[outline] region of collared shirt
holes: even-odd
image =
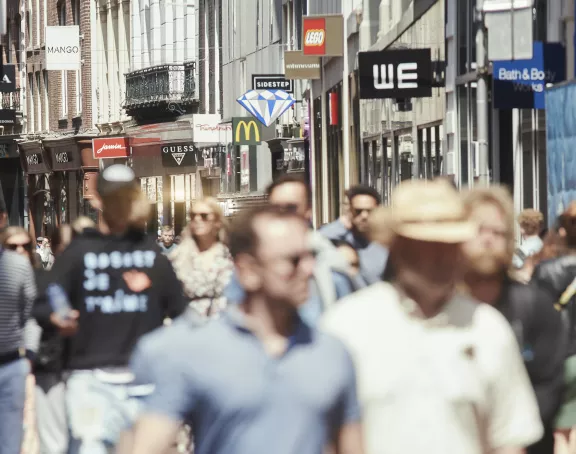
[[[340,221],[335,221],[324,226],[318,231],[323,235],[330,240],[342,240],[347,242],[352,245],[358,254],[360,263],[360,272],[364,282],[370,285],[380,281],[382,278],[388,258],[388,250],[380,244],[375,242],[371,242],[354,235],[354,233],[346,228]]]
[[[195,454],[321,454],[332,433],[345,424],[358,421],[359,413],[356,397],[355,373],[350,357],[341,342],[331,336],[315,331],[300,320],[287,351],[280,357],[272,357],[266,353],[262,344],[246,327],[242,312],[235,306],[227,310],[220,319],[202,324],[182,318],[170,327],[162,329],[143,338],[137,348],[132,361],[132,367],[138,382],[153,382],[156,388],[153,394],[145,399],[145,412],[162,414],[178,421],[189,421],[194,428]]]
[[[175,243],[174,243],[168,247],[167,247],[161,242],[158,243],[158,244],[163,254],[167,255],[169,254],[177,248],[179,246]]]
[[[416,453],[439,454],[484,454],[503,447],[527,446],[539,440],[543,432],[537,405],[513,332],[504,317],[494,308],[462,295],[455,296],[436,317],[425,319],[417,304],[399,294],[389,283],[378,283],[344,299],[327,314],[321,324],[323,329],[343,340],[351,352],[358,371],[358,392],[362,413],[367,454],[397,454]]]
[[[539,253],[542,249],[543,243],[542,239],[537,235],[526,238],[523,240],[522,244],[517,251],[521,254],[515,253],[513,257],[513,264],[517,269],[521,269],[524,265],[526,259],[534,255]]]

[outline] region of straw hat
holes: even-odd
[[[382,228],[389,231],[394,235],[416,240],[430,242],[453,243],[461,243],[472,239],[478,232],[478,226],[467,218],[464,204],[458,192],[448,182],[441,180],[428,181],[420,180],[409,180],[400,184],[392,194],[390,207],[386,208],[386,215],[381,211],[376,214],[383,221]]]

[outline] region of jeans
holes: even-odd
[[[107,382],[99,377],[97,371],[76,371],[71,373],[67,381],[66,398],[66,406],[69,420],[70,438],[69,454],[110,454],[118,442],[122,431],[129,429],[137,417],[141,407],[141,399],[152,392],[154,386]]]
[[[41,454],[66,454],[68,447],[68,432],[65,402],[65,384],[56,378],[54,384],[50,383],[53,386],[43,386],[43,380],[48,374],[42,373],[38,373],[36,377],[36,405],[37,427],[40,444],[40,450]]]
[[[27,359],[20,359],[0,366],[0,454],[19,454],[21,447],[23,436],[24,407],[26,396],[26,379],[30,371],[30,367]]]

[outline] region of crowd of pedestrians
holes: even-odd
[[[543,230],[543,214],[527,209],[515,218],[511,194],[501,186],[459,192],[445,180],[403,182],[396,188],[388,206],[382,207],[379,194],[369,187],[353,186],[344,195],[340,218],[315,230],[312,226],[312,192],[306,181],[292,176],[281,177],[267,188],[267,205],[239,214],[229,223],[215,198],[196,199],[182,233],[164,225],[156,239],[145,233],[151,208],[130,167],[114,164],[98,174],[96,206],[103,217],[99,226],[84,218],[58,228],[50,238],[33,239],[25,229],[7,226],[6,209],[0,205],[0,454],[159,454],[181,452],[200,454],[400,454],[575,454],[576,442],[576,202],[567,207],[549,230]]]

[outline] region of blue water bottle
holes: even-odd
[[[67,295],[63,288],[57,284],[50,284],[46,291],[47,297],[50,304],[54,313],[55,313],[62,319],[68,318],[69,314],[72,309]]]

